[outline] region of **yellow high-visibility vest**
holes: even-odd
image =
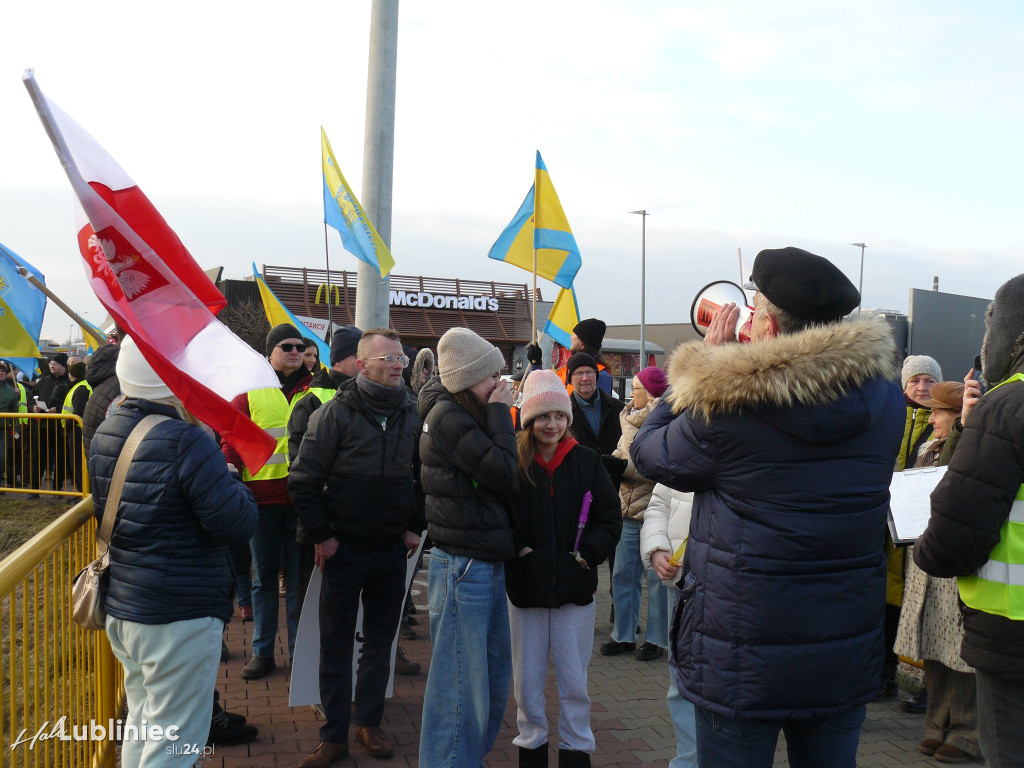
[[[83,386],[88,390],[91,396],[92,388],[84,378],[82,380],[75,383],[68,392],[63,403],[62,410],[63,414],[72,414],[73,412],[72,398],[76,389]]]
[[[276,440],[275,450],[267,462],[257,473],[253,474],[243,466],[242,475],[243,481],[280,479],[288,476],[288,445],[287,424],[293,408],[309,390],[297,393],[290,404],[280,388],[265,388],[252,391],[248,393],[250,416],[253,422],[264,430]]]
[[[1015,620],[1024,620],[1024,483],[1018,489],[1007,518],[1000,530],[1000,542],[993,548],[986,563],[972,576],[958,577],[957,581],[961,600],[971,608]],[[1016,374],[989,391],[1009,383],[1024,380],[1022,374]]]

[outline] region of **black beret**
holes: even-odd
[[[567,363],[567,379],[571,379],[575,370],[580,367],[590,367],[597,373],[597,363],[591,355],[582,352],[578,352],[569,357]]]
[[[757,291],[764,295],[772,304],[798,318],[813,321],[838,321],[859,305],[860,296],[856,288],[843,272],[825,258],[794,247],[787,248],[762,250],[755,259],[751,279]]]
[[[602,321],[596,318],[589,318],[580,321],[573,329],[573,333],[587,346],[597,350],[601,348],[606,331],[606,324]]]
[[[362,335],[362,331],[358,328],[354,326],[343,326],[336,329],[332,337],[330,348],[330,362],[331,366],[348,357],[356,353],[359,341]]]
[[[266,340],[266,355],[269,357],[276,346],[286,339],[303,339],[303,335],[295,326],[286,323],[275,326],[268,334]]]

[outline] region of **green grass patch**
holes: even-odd
[[[7,557],[21,545],[56,519],[79,501],[80,497],[50,497],[42,496],[37,500],[29,500],[24,493],[7,492],[0,495],[0,560]]]

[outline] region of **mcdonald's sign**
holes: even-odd
[[[334,297],[334,304],[341,307],[341,291],[339,286],[335,284],[329,285],[326,283],[320,283],[315,294],[314,304],[319,304],[321,299],[322,291],[326,296],[325,304],[329,305],[332,293]]]

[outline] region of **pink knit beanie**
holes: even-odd
[[[521,423],[525,425],[542,414],[550,412],[561,412],[567,415],[569,425],[573,421],[571,404],[566,388],[557,373],[551,370],[536,370],[529,375],[524,386],[524,397],[521,407]]]
[[[637,377],[641,384],[651,397],[656,398],[660,398],[664,393],[668,386],[668,381],[666,376],[662,369],[655,366],[650,366],[637,373]]]

